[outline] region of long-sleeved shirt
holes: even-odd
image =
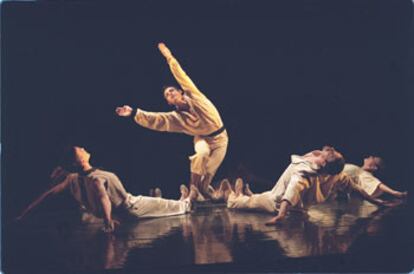
[[[183,133],[192,136],[208,135],[224,126],[219,113],[216,108],[212,103],[197,87],[181,67],[177,60],[173,56],[167,60],[172,73],[184,92],[184,98],[189,106],[189,110],[177,110],[169,112],[150,112],[138,109],[135,115],[134,120],[142,126],[153,130],[162,131]]]
[[[283,200],[288,201],[292,207],[300,209],[305,208],[311,205],[321,203],[331,198],[335,197],[338,191],[344,191],[349,192],[354,190],[362,193],[361,187],[354,183],[350,177],[343,173],[335,175],[324,175],[318,173],[320,168],[318,165],[309,161],[303,156],[292,155],[291,159],[291,163],[278,180],[273,189],[263,193],[250,196],[241,195],[237,197],[234,195],[228,198],[227,207],[232,208],[259,209],[270,212],[274,212]]]

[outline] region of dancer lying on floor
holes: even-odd
[[[20,220],[29,212],[47,198],[68,189],[77,202],[95,216],[104,219],[104,232],[112,232],[115,228],[115,224],[119,224],[119,218],[125,216],[139,218],[160,217],[184,214],[190,211],[191,207],[191,203],[197,193],[195,190],[188,191],[178,200],[169,200],[158,197],[134,196],[127,192],[119,179],[114,173],[94,168],[90,165],[90,155],[83,147],[74,146],[67,150],[64,157],[67,163],[78,171],[68,175],[64,181],[56,185],[42,194],[27,207],[17,219]]]
[[[342,155],[333,148],[325,148],[327,149],[314,151],[303,156],[293,155],[291,163],[279,179],[272,190],[258,194],[253,194],[248,187],[246,192],[249,195],[243,194],[243,182],[240,178],[236,182],[235,190],[228,195],[227,204],[228,208],[251,209],[257,209],[272,213],[278,212],[278,215],[270,220],[267,224],[274,224],[285,218],[286,214],[289,209],[303,209],[313,204],[321,203],[333,196],[340,190],[348,192],[354,190],[367,200],[376,204],[387,205],[387,203],[379,199],[374,198],[365,193],[365,191],[355,184],[345,175],[341,173],[344,165],[344,160]]]
[[[354,183],[359,185],[367,194],[375,198],[376,198],[384,194],[388,194],[399,199],[407,197],[408,192],[401,192],[393,189],[382,182],[377,178],[373,174],[377,171],[383,168],[383,160],[379,157],[373,156],[369,156],[364,159],[363,165],[361,167],[351,164],[345,164],[344,168],[343,173],[350,177]]]

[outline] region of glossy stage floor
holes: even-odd
[[[322,272],[328,271],[343,272],[410,272],[414,264],[412,215],[406,204],[398,207],[378,210],[376,206],[353,198],[347,202],[335,202],[312,207],[307,216],[293,212],[284,223],[278,226],[267,227],[263,224],[272,216],[268,214],[230,210],[221,205],[199,205],[192,214],[165,218],[143,220],[135,223],[124,224],[115,235],[108,236],[100,232],[101,226],[97,223],[85,225],[54,222],[53,225],[39,222],[5,226],[3,269],[6,273],[80,272],[87,273],[111,269],[117,272],[137,273],[137,271],[166,273],[201,272]]]

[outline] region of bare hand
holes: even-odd
[[[172,53],[171,52],[164,43],[162,43],[162,42],[158,44],[158,47],[162,55],[167,59],[171,58],[172,57]]]
[[[395,196],[400,199],[404,199],[407,198],[408,194],[408,192],[406,191],[402,192],[397,192],[397,194]]]
[[[106,233],[110,233],[114,232],[117,227],[119,227],[120,223],[119,221],[115,220],[110,220],[107,224],[106,222],[102,230],[102,231]]]
[[[124,107],[117,107],[116,110],[117,115],[123,117],[127,117],[131,115],[133,110],[130,106],[126,105],[122,106]]]
[[[275,225],[280,223],[282,219],[283,221],[284,217],[277,215],[279,216],[276,216],[264,224],[269,226],[271,225]]]

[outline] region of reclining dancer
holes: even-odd
[[[128,193],[117,176],[113,173],[92,167],[90,163],[90,155],[83,147],[73,146],[67,150],[64,157],[69,165],[78,170],[78,172],[69,173],[65,180],[49,189],[32,202],[21,214],[16,220],[20,220],[43,201],[47,198],[64,191],[68,189],[77,202],[96,217],[104,219],[104,232],[112,232],[119,223],[118,217],[129,216],[135,218],[141,218],[160,217],[184,214],[191,210],[191,203],[196,194],[196,189],[183,193],[179,201],[165,199],[158,197],[134,196]]]
[[[236,182],[235,190],[232,194],[228,196],[227,205],[230,208],[247,209],[257,209],[272,213],[278,212],[278,215],[271,219],[267,224],[276,224],[285,217],[289,208],[303,209],[310,205],[324,202],[339,190],[350,191],[355,190],[364,198],[376,204],[387,205],[384,201],[370,197],[365,191],[356,185],[345,175],[341,173],[344,165],[344,159],[342,155],[331,147],[327,149],[313,151],[303,156],[292,155],[292,162],[284,172],[279,179],[272,190],[258,194],[252,194],[248,187],[246,190],[247,195],[243,194],[243,182],[240,178]]]
[[[224,159],[226,153],[228,142],[228,136],[218,111],[209,99],[200,91],[186,74],[165,44],[161,43],[158,46],[160,51],[167,61],[173,75],[181,87],[181,89],[174,86],[168,86],[163,89],[164,97],[168,104],[175,106],[176,110],[169,112],[149,112],[138,109],[135,111],[129,106],[125,105],[116,109],[117,114],[124,117],[132,115],[136,123],[142,126],[153,130],[171,132],[183,133],[194,137],[194,144],[195,154],[189,157],[191,162],[191,174],[190,185],[195,185],[200,191],[204,195],[209,197],[209,186],[217,170]]]
[[[350,163],[345,164],[343,172],[345,174],[351,178],[355,184],[359,185],[367,194],[375,198],[379,197],[383,194],[388,194],[400,199],[406,198],[409,192],[403,192],[395,190],[385,184],[373,175],[373,173],[383,168],[383,160],[379,157],[371,155],[365,158],[362,166],[360,167]]]

